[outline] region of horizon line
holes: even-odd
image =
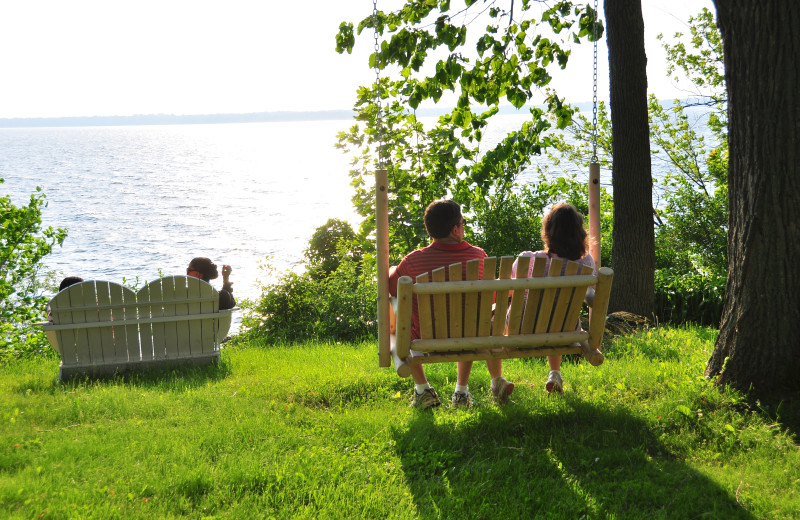
[[[276,111],[233,113],[179,114],[96,115],[90,116],[59,116],[0,118],[0,128],[44,127],[145,125],[186,124],[212,124],[235,123],[278,122],[328,120],[350,120],[355,113],[354,109],[327,109],[310,111]],[[417,109],[417,114],[423,116],[434,116],[448,113],[452,108],[432,108]],[[526,105],[519,109],[509,105],[499,106],[499,114],[519,113],[539,105]],[[582,110],[592,105],[591,101],[570,103]],[[674,100],[659,100],[663,102],[674,103]],[[685,100],[695,99],[690,97]]]

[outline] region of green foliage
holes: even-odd
[[[547,110],[529,108],[532,117],[490,149],[480,149],[484,129],[503,99],[518,107],[531,101],[531,88],[547,88],[550,65],[564,66],[569,55],[551,36],[569,30],[577,43],[598,29],[592,7],[576,8],[564,1],[544,10],[538,23],[530,17],[528,1],[514,17],[498,3],[492,3],[474,49],[469,53],[466,34],[485,20],[473,12],[480,4],[468,1],[466,9],[450,12],[450,2],[409,2],[399,11],[364,19],[357,30],[374,29],[384,40],[370,61],[383,75],[376,84],[359,90],[356,106],[358,124],[339,136],[339,147],[353,155],[354,204],[364,219],[360,236],[369,236],[374,230],[372,182],[368,177],[380,154],[390,179],[390,252],[394,260],[429,241],[421,221],[425,206],[437,198],[450,197],[460,202],[473,225],[467,239],[494,254],[515,254],[522,250],[540,248],[539,230],[542,211],[555,200],[566,200],[588,214],[586,188],[566,166],[569,162],[581,169],[596,155],[601,165],[610,168],[613,160],[611,124],[605,103],[598,105],[596,145],[593,124],[551,91],[547,91]],[[649,106],[653,159],[667,161],[671,170],[662,180],[660,205],[655,214],[658,280],[666,284],[658,289],[659,319],[709,322],[716,312],[707,310],[723,285],[727,269],[727,126],[721,42],[711,11],[705,10],[690,20],[691,42],[666,44],[669,75],[680,70],[704,98],[694,104],[665,107],[652,97]],[[425,101],[438,101],[447,91],[457,96],[456,106],[431,128],[423,127],[412,110]],[[537,154],[546,154],[552,167],[563,168],[566,175],[552,182],[542,176],[530,186],[520,186],[517,177]],[[610,196],[601,191],[602,265],[609,265],[613,217]],[[714,138],[698,134],[689,109],[699,104],[709,107],[703,119]],[[341,25],[338,51],[349,50],[355,42],[353,25]],[[390,64],[399,66],[399,76],[390,75]],[[538,173],[552,175],[552,169],[537,168]]]
[[[361,256],[357,251],[341,251],[340,243],[356,244],[356,235],[349,223],[338,219],[329,219],[325,224],[317,229],[310,240],[305,255],[309,265],[316,276],[323,278],[327,277],[338,268],[342,260],[341,254],[349,255],[354,254]]]
[[[723,55],[721,38],[712,13],[707,8],[689,20],[692,47],[688,50],[682,42],[664,45],[668,55],[668,73],[672,73],[679,68],[706,101],[700,104],[708,107],[707,124],[714,141],[709,148],[704,137],[694,131],[695,121],[690,120],[685,108],[699,105],[695,102],[681,104],[676,100],[676,106],[668,111],[653,99],[649,102],[652,139],[659,147],[656,153],[667,158],[675,166],[675,171],[663,180],[666,205],[658,214],[657,242],[662,246],[661,258],[674,258],[679,265],[691,265],[694,270],[715,277],[726,277],[728,264],[727,250],[728,198],[727,174],[728,162],[727,117],[727,93],[725,89]],[[660,269],[670,265],[659,264]],[[683,37],[679,32],[675,38]]]
[[[558,202],[567,202],[574,205],[582,214],[588,215],[588,188],[586,183],[579,181],[575,175],[568,175],[550,180],[541,174],[536,181],[526,185],[521,185],[516,191],[506,190],[492,194],[483,201],[477,201],[474,209],[476,213],[475,219],[477,231],[466,237],[470,242],[481,247],[494,256],[514,256],[525,250],[534,251],[544,249],[540,234],[542,218],[548,208]],[[605,190],[601,190],[601,254],[603,265],[607,265],[610,255],[611,236],[613,223],[611,210],[612,202]],[[588,226],[588,218],[584,222]]]
[[[421,221],[425,206],[437,198],[450,197],[458,201],[469,215],[491,195],[504,200],[517,175],[530,164],[531,156],[541,154],[548,142],[544,132],[551,127],[565,128],[574,110],[551,92],[546,101],[548,112],[554,115],[553,125],[539,108],[528,108],[532,117],[491,149],[481,150],[485,126],[504,100],[519,109],[533,100],[535,92],[550,83],[550,68],[566,66],[570,51],[562,46],[563,32],[569,33],[566,39],[575,42],[602,36],[603,29],[592,8],[561,1],[551,7],[529,2],[514,6],[510,1],[507,10],[497,2],[489,6],[469,1],[457,9],[448,2],[407,1],[398,11],[370,16],[358,23],[357,33],[373,28],[382,40],[377,51],[370,58],[370,66],[379,68],[382,77],[369,88],[359,88],[355,107],[357,124],[339,135],[339,147],[353,156],[351,175],[355,189],[354,204],[364,219],[360,235],[367,236],[375,229],[370,174],[378,165],[388,169],[390,185],[390,253],[395,260],[428,241]],[[423,128],[414,111],[425,102],[439,102],[446,93],[453,97],[455,106],[430,128]],[[355,41],[353,24],[342,23],[337,38],[337,51],[350,53]],[[533,19],[532,6],[542,9],[539,21]],[[468,31],[478,30],[478,39],[468,39]]]
[[[669,269],[656,270],[655,316],[660,323],[671,323],[678,324],[690,322],[708,326],[718,326],[721,316],[726,285],[726,277],[717,275],[705,275],[698,273],[673,274]]]
[[[347,222],[332,219],[316,230],[307,249],[303,272],[287,271],[278,276],[276,282],[261,286],[262,295],[254,301],[245,300],[238,303],[246,311],[241,322],[245,338],[259,338],[271,343],[285,343],[315,339],[338,341],[356,341],[376,335],[375,321],[377,288],[374,258],[366,256],[362,253],[363,243],[354,240],[355,234]],[[268,278],[275,279],[275,271],[268,264],[262,266]]]
[[[677,99],[671,107],[664,106],[652,95],[648,105],[653,161],[664,161],[670,170],[661,181],[661,206],[655,212],[656,240],[656,296],[657,318],[674,322],[691,321],[715,325],[722,305],[728,263],[727,252],[728,199],[727,174],[727,98],[724,88],[721,40],[712,15],[707,9],[690,19],[692,35],[690,49],[681,42],[666,45],[669,74],[681,70],[703,97],[701,101],[681,104]],[[552,147],[546,154],[556,167],[568,163],[579,166],[588,163],[593,153],[593,125],[586,116],[578,115],[563,134],[551,138]],[[606,104],[598,104],[597,135],[597,153],[600,164],[610,169],[613,159],[611,125]],[[705,122],[712,139],[698,133],[695,127]],[[708,106],[707,112],[700,117],[696,116],[698,105]],[[610,244],[610,236],[606,237],[606,222],[603,222],[603,245]]]
[[[66,229],[43,228],[41,224],[41,211],[45,204],[45,196],[37,186],[37,193],[32,194],[27,205],[18,207],[12,204],[9,196],[0,196],[0,364],[11,358],[49,351],[48,344],[43,332],[31,323],[44,320],[47,299],[41,295],[42,283],[39,279],[42,259],[50,252],[55,244],[61,245],[66,236]]]

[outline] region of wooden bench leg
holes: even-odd
[[[588,341],[584,341],[579,343],[582,350],[582,354],[585,359],[593,366],[598,366],[602,364],[604,360],[604,355],[598,349],[594,349],[590,347]]]
[[[411,365],[397,355],[396,344],[396,335],[390,333],[390,345],[392,356],[396,370],[399,377],[406,378],[411,375]]]

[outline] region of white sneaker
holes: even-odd
[[[493,397],[499,404],[503,404],[507,402],[510,396],[513,392],[515,385],[512,383],[501,377],[500,377],[496,384],[497,385],[492,385],[491,390]]]
[[[556,393],[563,396],[563,380],[560,372],[556,371],[550,371],[545,387],[548,393]]]

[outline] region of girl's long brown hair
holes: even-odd
[[[541,236],[548,254],[555,254],[562,258],[577,260],[583,257],[588,249],[587,234],[583,226],[583,217],[573,205],[566,203],[558,203],[543,217]]]

